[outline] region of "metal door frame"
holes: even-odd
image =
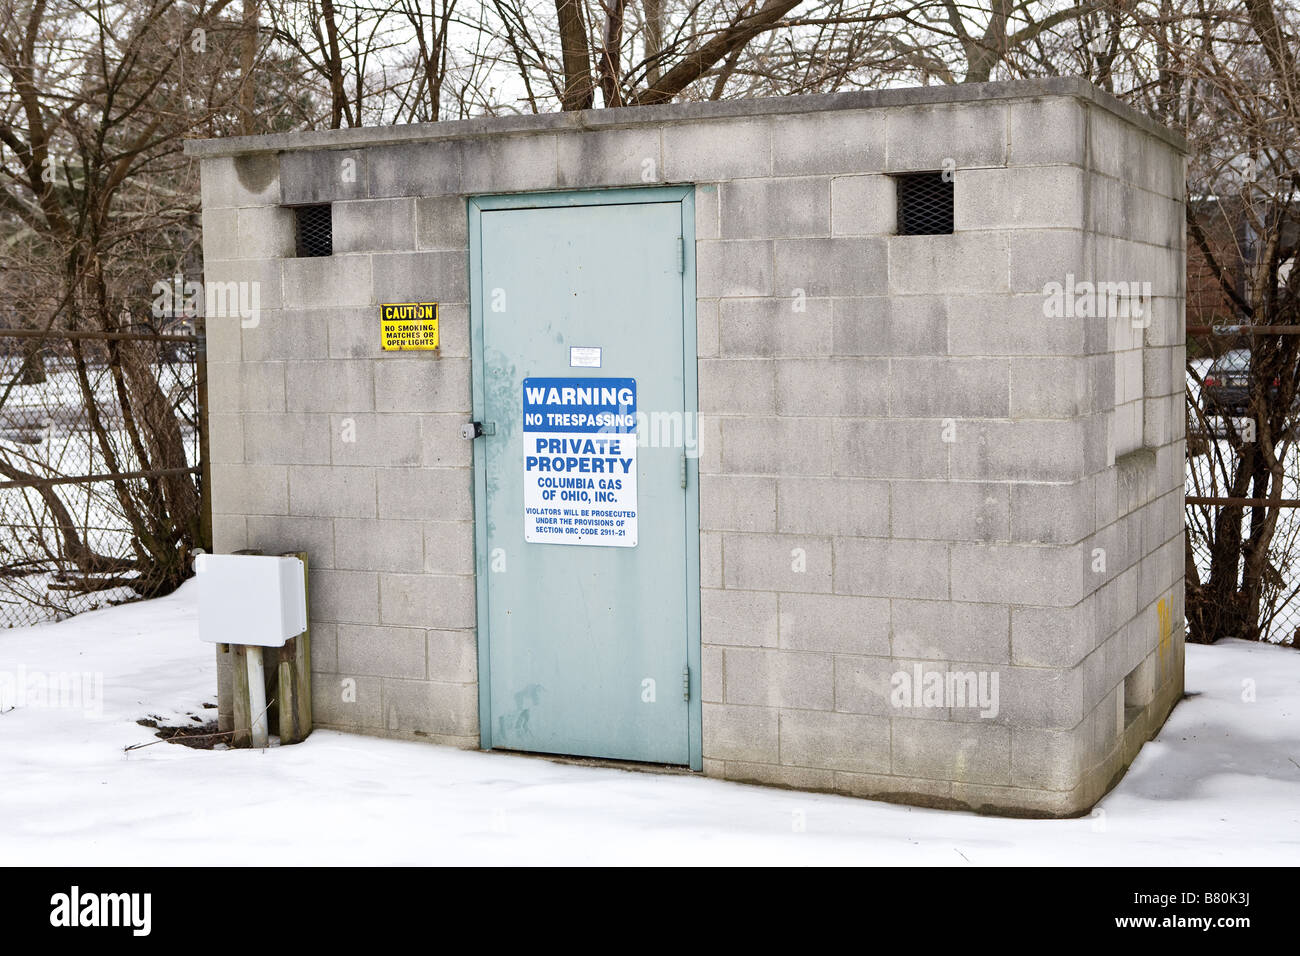
[[[483,310],[481,216],[484,211],[537,208],[658,203],[680,203],[684,257],[682,307],[684,414],[695,423],[695,438],[700,441],[698,422],[697,333],[694,186],[680,186],[612,189],[474,196],[467,200],[470,259],[470,339],[473,418],[482,421],[485,409],[483,354],[485,329]],[[689,768],[702,770],[701,642],[698,444],[696,457],[687,456],[686,535],[685,601],[687,625],[687,656],[690,672],[690,700],[688,704]],[[480,743],[482,749],[492,749],[490,662],[490,624],[488,612],[488,559],[486,514],[486,460],[477,441],[472,453],[476,594],[476,622]]]

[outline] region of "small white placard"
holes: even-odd
[[[589,368],[601,368],[601,347],[570,347],[570,367]]]

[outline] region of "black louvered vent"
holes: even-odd
[[[295,206],[297,233],[296,256],[301,257],[319,257],[332,255],[332,227],[331,206],[328,204]]]
[[[946,180],[943,172],[924,172],[897,176],[898,224],[898,235],[921,235],[952,234],[954,221],[954,192],[951,177]]]

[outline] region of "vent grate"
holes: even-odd
[[[297,232],[296,255],[300,257],[320,257],[332,255],[332,223],[331,206],[326,204],[295,207],[296,226]]]
[[[954,192],[951,178],[945,180],[943,172],[927,172],[897,176],[898,218],[898,235],[932,235],[953,233],[954,215]]]

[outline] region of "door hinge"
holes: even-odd
[[[685,665],[683,669],[682,679],[683,683],[682,689],[684,701],[690,701],[690,674],[689,665]]]
[[[677,265],[679,274],[684,274],[685,270],[685,247],[684,238],[679,236],[677,239]]]
[[[680,485],[682,489],[686,489],[688,485],[688,472],[687,457],[684,449],[681,454],[680,465]]]

